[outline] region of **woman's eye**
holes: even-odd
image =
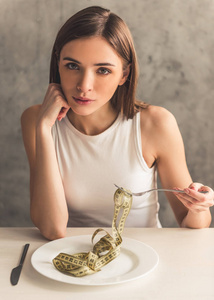
[[[108,69],[104,68],[99,68],[98,73],[105,75],[107,75],[111,73],[112,72]]]
[[[78,70],[79,68],[79,66],[75,63],[69,63],[65,65],[68,69],[73,70]]]

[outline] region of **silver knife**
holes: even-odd
[[[12,285],[16,285],[18,282],[22,268],[24,262],[29,246],[29,244],[26,244],[24,247],[21,258],[19,265],[17,267],[13,268],[11,273],[10,280]]]

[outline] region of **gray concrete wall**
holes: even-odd
[[[132,31],[138,55],[140,68],[140,79],[138,91],[138,97],[156,105],[162,106],[170,110],[176,116],[185,143],[188,165],[194,181],[198,181],[214,187],[214,123],[213,119],[214,101],[214,5],[214,0],[110,0],[16,0],[0,0],[0,66],[1,118],[0,131],[1,163],[0,226],[32,226],[29,216],[29,179],[28,166],[22,142],[20,124],[20,115],[25,108],[31,105],[42,102],[48,83],[48,76],[50,53],[56,33],[65,20],[78,10],[91,5],[100,5],[109,8],[120,15],[127,23]],[[163,226],[174,227],[176,223],[172,212],[166,200],[162,194],[160,216]]]

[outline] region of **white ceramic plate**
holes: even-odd
[[[52,260],[61,252],[69,254],[74,254],[80,252],[88,252],[92,249],[91,236],[87,235],[82,235],[59,239],[46,244],[37,249],[33,254],[31,260],[32,265],[38,272],[47,277],[61,282],[80,285],[91,285],[89,286],[108,285],[122,283],[136,279],[146,275],[153,270],[158,265],[159,257],[153,248],[139,241],[127,238],[123,238],[120,255],[115,259],[104,267],[98,272],[94,274],[81,277],[75,277],[63,274],[54,267]]]

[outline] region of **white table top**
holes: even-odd
[[[56,299],[60,300],[73,299],[77,300],[82,299],[87,300],[108,299],[135,300],[146,299],[153,300],[158,299],[169,300],[203,300],[214,299],[214,228],[196,230],[186,229],[149,229],[124,228],[123,237],[127,237],[141,241],[155,249],[159,256],[160,261],[156,269],[144,277],[123,284],[104,286],[81,286],[59,282],[47,278],[37,272],[32,266],[30,260],[34,251],[48,241],[44,239],[36,228],[0,228],[0,238],[1,242],[0,251],[0,296],[2,300],[12,299],[21,300],[29,299],[31,300]],[[30,245],[19,281],[16,286],[12,286],[10,282],[10,275],[12,268],[16,266],[19,262],[23,245],[30,242]],[[82,235],[92,235],[96,228],[67,228],[67,236]],[[107,229],[110,234],[112,229]]]

